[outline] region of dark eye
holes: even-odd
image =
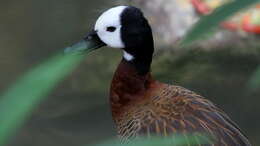
[[[107,31],[110,32],[114,32],[116,29],[116,27],[110,26],[111,27],[107,27]]]

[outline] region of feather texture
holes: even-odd
[[[149,137],[153,135],[166,136],[171,136],[175,134],[187,135],[198,133],[208,135],[212,138],[212,146],[250,146],[248,139],[243,134],[236,124],[220,109],[211,102],[203,97],[191,91],[181,87],[162,83],[153,80],[150,75],[140,76],[133,70],[135,69],[126,63],[122,62],[119,66],[112,83],[110,99],[112,108],[113,117],[116,124],[117,130],[120,138],[125,141],[142,136]]]

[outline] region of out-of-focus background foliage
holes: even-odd
[[[38,107],[30,118],[11,140],[9,146],[43,146],[47,145],[52,146],[90,145],[115,136],[115,128],[111,118],[108,99],[110,82],[117,65],[121,57],[121,52],[117,50],[108,48],[103,48],[93,53],[81,64],[77,70],[58,86],[52,94]],[[80,39],[87,31],[91,29],[97,17],[102,11],[115,5],[115,1],[101,0],[92,1],[88,0],[12,0],[6,1],[2,0],[0,7],[0,46],[1,50],[0,57],[0,66],[1,70],[0,79],[0,91],[4,91],[9,86],[23,73],[38,63],[42,62],[46,58],[52,55],[61,49]],[[260,63],[260,46],[254,41],[256,47],[226,47],[206,49],[194,48],[192,50],[186,49],[178,49],[168,46],[162,49],[158,46],[153,65],[153,73],[156,78],[164,82],[180,85],[197,92],[211,100],[228,113],[233,120],[237,123],[250,139],[253,145],[260,145],[259,137],[260,129],[258,125],[260,121],[260,108],[258,104],[260,94],[260,90],[252,91],[247,90],[247,82],[254,72]],[[149,20],[153,22],[156,20]]]

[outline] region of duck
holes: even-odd
[[[153,78],[151,71],[151,66],[154,53],[154,40],[151,26],[141,10],[133,6],[117,6],[107,10],[100,15],[95,24],[93,29],[79,42],[65,49],[65,53],[78,52],[90,52],[106,46],[122,52],[122,58],[114,74],[110,89],[109,100],[113,119],[115,124],[119,139],[123,142],[141,137],[150,138],[154,135],[165,137],[169,137],[176,134],[185,135],[196,133],[206,134],[211,137],[211,141],[210,146],[251,146],[248,139],[235,122],[233,122],[227,114],[213,103],[204,97],[192,91],[180,86],[163,83]]]

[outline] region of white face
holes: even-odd
[[[121,20],[120,16],[127,6],[117,6],[119,7],[115,7],[108,10],[101,15],[96,22],[95,27],[95,31],[97,31],[97,33],[100,39],[110,47],[115,48],[121,48],[121,49],[125,47],[124,43],[122,42],[121,35]]]

